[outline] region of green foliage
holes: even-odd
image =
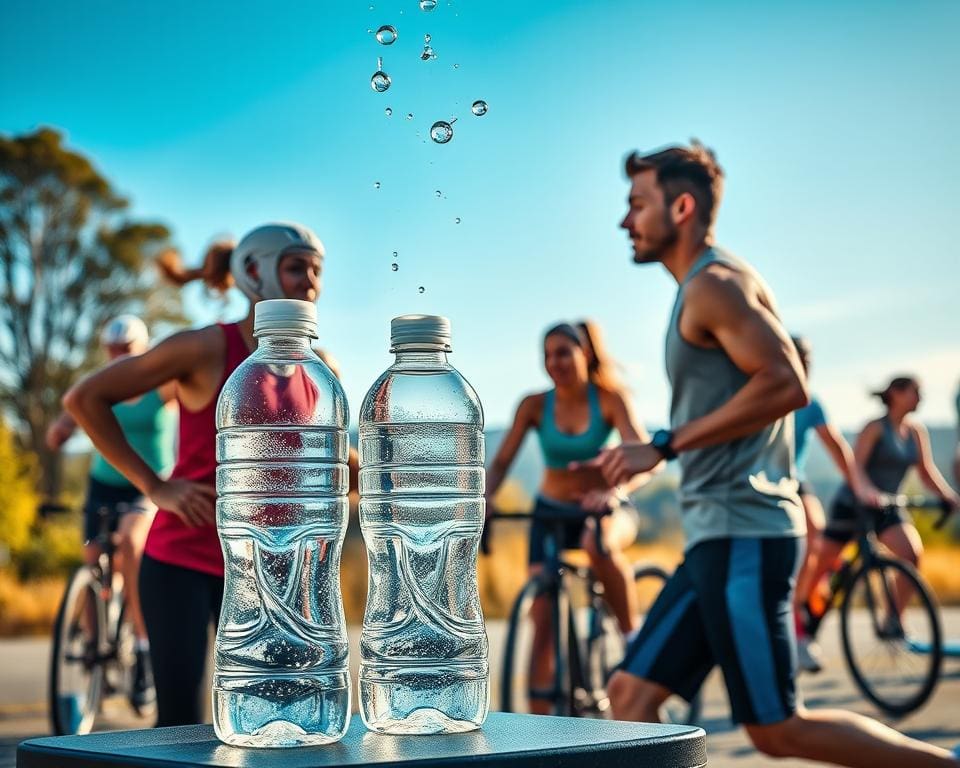
[[[82,527],[79,515],[62,515],[39,520],[35,526],[26,548],[18,554],[14,561],[18,577],[24,582],[40,578],[67,574],[82,562]]]
[[[7,556],[15,557],[29,545],[31,530],[36,514],[38,500],[34,490],[36,469],[35,463],[30,455],[19,449],[10,430],[0,418],[0,548],[4,549]]]
[[[133,221],[124,214],[128,203],[86,157],[64,146],[62,134],[46,127],[28,135],[0,138],[0,375],[0,411],[11,420],[26,448],[38,454],[43,491],[52,498],[60,492],[60,461],[44,444],[43,432],[59,411],[61,397],[78,374],[90,369],[97,361],[98,331],[108,319],[124,311],[139,314],[149,323],[182,321],[178,292],[161,284],[152,265],[152,256],[168,243],[169,231],[162,223]]]

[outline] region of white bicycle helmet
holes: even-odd
[[[102,345],[107,346],[133,344],[140,342],[144,347],[149,343],[149,336],[147,327],[139,317],[131,314],[122,314],[108,321],[101,331],[100,340]]]
[[[324,253],[323,243],[308,227],[294,223],[281,222],[268,224],[255,228],[244,236],[233,251],[230,263],[231,272],[237,286],[253,301],[264,299],[281,299],[285,297],[280,285],[277,270],[282,255],[293,252],[314,252],[322,257]]]

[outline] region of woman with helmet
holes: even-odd
[[[180,285],[201,277],[208,286],[222,292],[235,283],[252,302],[247,316],[241,322],[214,325],[175,334],[140,357],[126,359],[81,381],[67,393],[63,403],[105,456],[159,507],[146,543],[140,577],[141,598],[149,637],[157,691],[158,727],[201,722],[205,698],[202,687],[210,624],[217,621],[223,594],[223,560],[215,522],[215,411],[217,399],[227,378],[255,348],[253,304],[263,299],[288,298],[315,302],[320,292],[324,247],[314,233],[302,225],[278,222],[253,229],[234,247],[222,242],[210,247],[200,269],[183,270],[175,254],[165,253],[159,263],[167,275]],[[162,478],[138,456],[124,436],[110,407],[169,381],[174,382],[181,413],[177,462],[168,480]]]
[[[118,534],[117,565],[124,578],[126,607],[136,635],[136,661],[134,678],[130,693],[131,703],[139,711],[153,703],[155,695],[150,668],[148,635],[142,614],[137,586],[140,566],[144,545],[156,508],[136,486],[95,450],[89,471],[86,500],[83,509],[84,558],[89,565],[95,563],[101,553],[96,539],[100,531],[100,510],[107,510],[110,530]],[[172,383],[165,383],[141,394],[114,404],[112,412],[127,441],[140,458],[159,476],[167,476],[173,465],[174,451],[175,393]],[[101,331],[100,342],[109,360],[115,361],[145,353],[149,343],[147,327],[139,317],[125,313],[109,321]],[[51,450],[58,450],[75,432],[77,425],[68,413],[62,413],[47,429],[46,441]]]

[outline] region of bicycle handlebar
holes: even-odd
[[[906,508],[920,510],[940,510],[940,514],[934,524],[934,529],[939,530],[943,527],[954,510],[951,504],[944,499],[934,498],[918,495],[913,496],[904,494],[891,495],[884,493],[881,497],[883,504],[878,508],[885,510],[901,508]]]

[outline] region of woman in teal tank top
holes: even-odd
[[[142,554],[155,509],[154,505],[98,452],[94,450],[88,480],[87,494],[83,511],[84,559],[89,564],[95,563],[100,553],[96,538],[100,532],[100,510],[106,510],[109,529],[117,533],[117,564],[124,578],[126,604],[137,638],[135,678],[131,695],[135,707],[139,710],[151,704],[155,697],[149,666],[149,645],[137,587]],[[129,401],[119,403],[112,408],[125,437],[144,460],[159,474],[167,474],[173,468],[176,415],[175,388],[172,382]],[[109,361],[145,352],[149,344],[147,329],[140,319],[131,315],[122,315],[108,322],[101,333],[101,345]],[[57,451],[75,431],[77,425],[68,414],[62,413],[47,431],[47,444]]]
[[[637,475],[627,485],[610,489],[599,471],[591,468],[569,469],[571,462],[583,462],[596,456],[607,444],[614,429],[622,440],[647,440],[647,433],[634,417],[622,388],[611,384],[610,366],[595,326],[588,326],[592,331],[591,338],[570,324],[562,323],[548,330],[544,338],[544,365],[555,387],[548,391],[526,396],[520,403],[513,422],[487,472],[487,513],[495,511],[493,501],[529,429],[537,432],[545,466],[533,513],[569,514],[571,522],[565,526],[561,548],[584,548],[625,633],[632,629],[637,619],[632,582],[632,568],[623,551],[637,538],[637,513],[626,500],[626,494],[646,480],[648,475]],[[549,683],[553,656],[548,603],[539,597],[532,609],[534,624],[531,684]],[[544,525],[535,519],[530,532],[529,573],[540,571],[544,557]],[[531,712],[542,710],[548,702],[531,701]],[[602,552],[596,545],[596,524],[601,525]]]

